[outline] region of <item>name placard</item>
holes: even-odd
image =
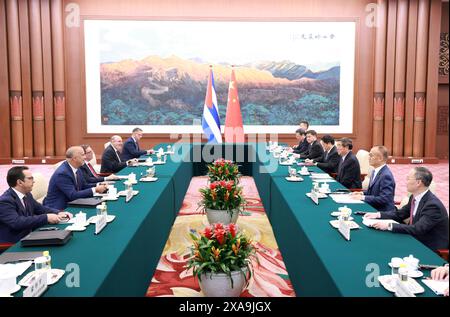
[[[133,189],[130,189],[126,191],[126,202],[128,202],[132,199],[133,195]]]
[[[339,222],[338,230],[344,238],[348,241],[350,240],[350,224],[345,221],[342,219],[340,219]]]
[[[95,232],[96,236],[98,234],[106,227],[107,223],[107,215],[105,214],[101,214],[103,215],[98,216],[95,223]]]
[[[39,273],[35,273],[37,274],[31,279],[30,284],[23,292],[23,297],[39,297],[46,291],[47,287],[47,271],[45,270],[40,270],[43,272]]]
[[[311,191],[309,196],[313,202],[317,205],[319,205],[319,199],[317,193],[318,192],[312,191]]]
[[[395,288],[395,296],[398,297],[416,297],[414,293],[409,289],[407,282],[403,282],[398,278],[396,279]]]

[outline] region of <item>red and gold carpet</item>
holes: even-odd
[[[165,296],[203,296],[197,280],[193,275],[191,270],[185,268],[189,254],[189,248],[192,243],[189,235],[190,229],[201,230],[208,224],[206,215],[199,213],[197,202],[201,199],[198,189],[206,185],[207,177],[194,177],[191,182],[179,214],[176,219],[152,280],[146,295],[150,297]],[[269,221],[265,213],[254,182],[252,177],[242,177],[241,184],[244,188],[244,195],[247,201],[247,205],[244,214],[239,216],[237,225],[249,235],[253,240],[257,249],[256,258],[253,262],[254,274],[248,286],[241,295],[245,297],[293,297],[295,294],[278,247]]]

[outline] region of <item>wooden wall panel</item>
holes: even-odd
[[[4,1],[0,1],[0,71],[0,82],[0,153],[0,157],[11,157],[11,133],[9,101],[9,92],[8,69],[7,35],[6,30],[7,23],[6,20],[6,5]]]

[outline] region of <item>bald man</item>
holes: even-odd
[[[121,136],[115,135],[111,137],[109,146],[105,148],[102,156],[101,173],[116,173],[118,172],[127,166],[137,164],[137,159],[131,159],[126,161],[121,159],[121,155],[123,148],[123,142]]]
[[[79,146],[73,146],[68,149],[66,153],[66,161],[59,166],[50,179],[47,196],[44,200],[44,206],[50,207],[55,209],[62,210],[67,207],[68,202],[81,198],[87,198],[92,197],[96,193],[105,193],[108,187],[104,184],[88,184],[85,180],[79,168],[83,165],[86,157],[83,148]]]

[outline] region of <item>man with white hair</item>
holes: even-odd
[[[111,136],[110,144],[106,148],[103,153],[102,158],[101,169],[101,173],[116,173],[118,172],[127,166],[137,164],[137,159],[132,159],[125,161],[121,160],[121,155],[123,148],[123,142],[121,137],[117,135]]]
[[[66,161],[61,164],[56,170],[49,181],[48,193],[44,201],[44,206],[50,207],[55,209],[62,210],[67,207],[68,202],[81,198],[87,198],[92,197],[96,193],[104,193],[107,189],[106,184],[88,184],[81,173],[79,168],[83,165],[86,158],[83,148],[79,146],[73,146],[68,149],[66,153]]]

